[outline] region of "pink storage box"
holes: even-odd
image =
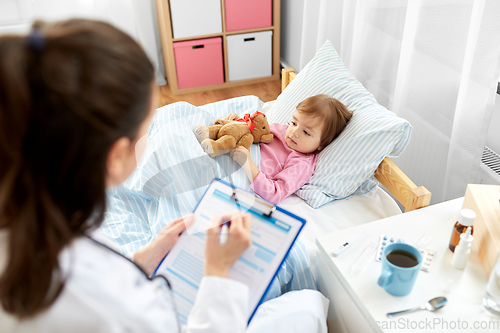
[[[222,50],[222,40],[220,36],[214,38],[200,39],[173,43],[175,57],[175,61],[177,73],[178,89],[190,88],[195,87],[210,85],[220,84],[224,83],[223,61]]]
[[[225,0],[225,9],[226,31],[230,31],[252,29],[272,26],[272,0]]]

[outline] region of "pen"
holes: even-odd
[[[228,237],[229,221],[223,224],[219,235],[219,242],[221,246],[225,246],[227,242]],[[233,194],[232,197],[236,203],[237,207],[241,214],[241,211],[240,207],[236,194],[236,189],[232,186],[232,190]],[[229,176],[230,178],[231,184],[233,184],[231,176]]]
[[[228,234],[229,222],[225,222],[222,226],[219,237],[219,242],[221,246],[225,246],[227,242],[228,236]]]

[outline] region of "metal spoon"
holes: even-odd
[[[388,317],[392,317],[399,314],[412,312],[420,310],[427,310],[431,312],[433,312],[441,308],[445,305],[446,305],[447,301],[446,297],[437,297],[432,299],[423,305],[422,306],[400,311],[390,313],[386,313]]]

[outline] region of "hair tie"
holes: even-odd
[[[40,32],[38,29],[33,29],[29,35],[27,37],[27,41],[29,49],[35,52],[39,53],[44,49],[45,45],[45,38]]]

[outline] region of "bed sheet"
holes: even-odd
[[[222,118],[231,112],[235,112],[241,115],[262,109],[262,102],[255,96],[245,96],[197,107],[184,102],[171,104],[157,110],[148,132],[147,143],[142,157],[133,173],[123,185],[107,190],[107,209],[105,219],[98,231],[115,241],[123,254],[130,254],[147,245],[171,221],[191,213],[209,185],[213,178],[220,178],[250,192],[249,182],[243,169],[227,154],[212,159],[202,150],[192,131],[197,124],[211,125],[216,118]],[[270,299],[290,290],[316,289],[306,248],[302,243],[296,242],[283,263],[266,297]],[[259,145],[252,145],[250,152],[256,164],[260,166],[260,152]]]
[[[261,108],[262,103],[256,96],[246,96],[197,107],[185,102],[174,103],[157,110],[148,131],[147,144],[134,172],[123,185],[107,190],[107,210],[105,219],[98,231],[113,239],[120,247],[122,254],[130,254],[145,246],[171,221],[191,213],[213,178],[219,178],[246,190],[250,190],[249,183],[246,174],[228,154],[210,158],[203,150],[192,132],[193,128],[199,124],[211,125],[218,118],[222,118],[230,112],[251,113]],[[260,164],[260,151],[258,145],[252,145],[250,152],[253,160]]]
[[[194,126],[201,123],[209,125],[217,118],[232,112],[240,114],[267,110],[272,103],[262,103],[256,96],[246,96],[196,107],[184,102],[172,104],[157,110],[152,124],[143,157],[131,177],[122,185],[108,191],[108,208],[105,220],[98,231],[117,242],[123,254],[130,254],[145,246],[172,220],[192,212],[196,204],[203,194],[211,179],[219,177],[231,182],[237,186],[249,190],[248,181],[243,171],[226,155],[211,159],[203,151],[192,133]],[[315,239],[317,235],[344,229],[400,213],[396,202],[379,187],[375,187],[370,193],[331,203],[318,209],[314,209],[294,194],[279,205],[308,220],[307,225],[279,273],[276,290],[281,292],[315,287],[312,277],[316,250]],[[251,151],[253,160],[259,165],[260,153],[258,145],[253,145]]]
[[[303,200],[295,195],[290,196],[283,201],[280,206],[306,219],[307,223],[304,229],[298,238],[305,246],[311,262],[311,271],[314,272],[315,264],[315,257],[317,248],[315,242],[317,236],[326,234],[346,229],[402,213],[395,200],[380,187],[376,186],[373,190],[365,194],[334,202],[321,207],[319,209],[315,209],[310,206]]]

